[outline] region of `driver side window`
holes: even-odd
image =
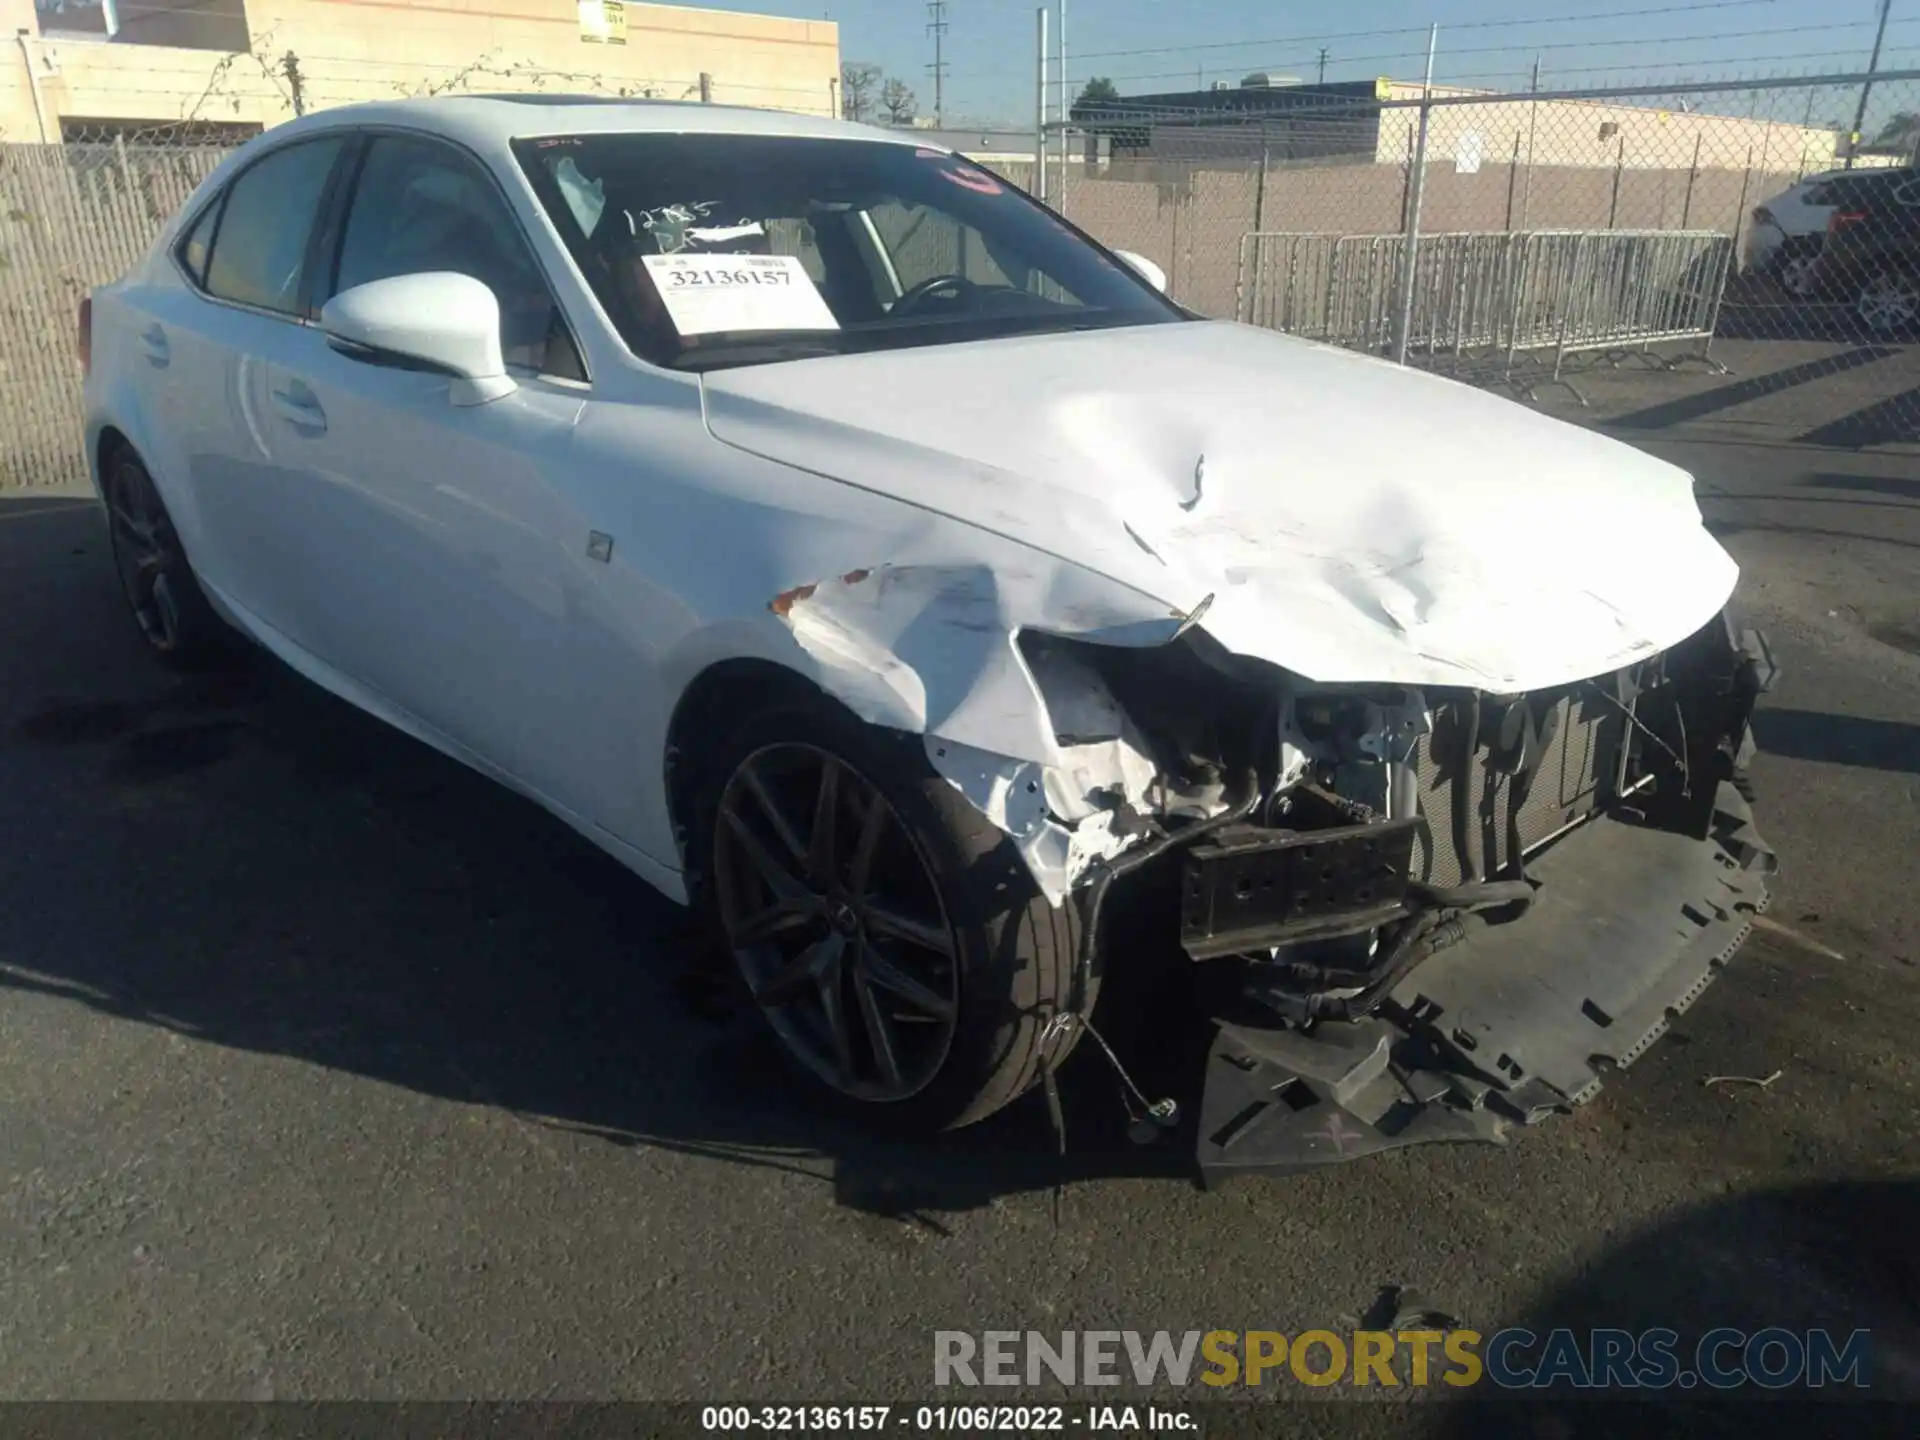
[[[507,364],[578,379],[585,373],[540,267],[495,187],[466,157],[444,145],[424,139],[383,135],[373,140],[362,163],[347,216],[330,294],[384,278],[428,271],[454,271],[482,281],[491,289],[500,306],[502,356]]]

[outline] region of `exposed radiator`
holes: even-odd
[[[1459,813],[1456,783],[1468,718],[1457,705],[1435,711],[1433,733],[1423,738],[1415,758],[1422,823],[1414,845],[1411,874],[1437,887],[1459,884],[1469,873],[1461,858],[1462,845],[1474,859],[1473,871],[1484,880],[1512,862],[1508,823],[1515,777],[1490,767],[1486,718],[1468,784],[1465,813]],[[1590,691],[1560,698],[1551,708],[1558,719],[1517,817],[1520,846],[1523,855],[1595,809],[1613,785],[1627,722],[1618,704]]]

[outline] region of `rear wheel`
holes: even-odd
[[[1889,270],[1875,276],[1863,286],[1856,300],[1856,313],[1869,330],[1883,336],[1910,330],[1920,318],[1920,277],[1906,270]]]
[[[147,470],[130,447],[119,446],[106,460],[102,489],[108,516],[112,556],[125,596],[149,649],[167,664],[186,669],[224,654],[228,631],[210,607],[187,560],[177,532]]]
[[[1774,277],[1784,291],[1798,298],[1806,298],[1813,294],[1820,255],[1818,244],[1799,241],[1790,241],[1782,247],[1772,266]]]
[[[710,876],[703,896],[752,1000],[794,1061],[843,1101],[875,1117],[914,1130],[948,1129],[986,1117],[1020,1095],[1040,1074],[1042,1030],[1069,1001],[1079,928],[1072,907],[1055,909],[1039,894],[1010,840],[931,771],[917,739],[868,727],[828,700],[797,698],[749,720],[711,753],[696,824]]]

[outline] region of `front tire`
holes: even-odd
[[[176,670],[196,668],[227,654],[229,632],[208,603],[189,562],[172,521],[148,471],[131,448],[121,444],[106,459],[102,482],[113,560],[126,599],[150,652]]]
[[[1072,904],[1056,909],[1040,895],[1011,841],[930,769],[919,738],[870,727],[825,697],[793,696],[743,722],[704,757],[690,849],[707,870],[695,895],[733,959],[750,997],[792,1058],[841,1101],[872,1118],[909,1131],[932,1132],[971,1124],[1004,1107],[1037,1081],[1044,1058],[1041,1036],[1052,1016],[1071,1002],[1079,923]],[[1090,1009],[1098,983],[1095,976],[1082,1006]]]

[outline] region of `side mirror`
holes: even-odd
[[[320,327],[332,346],[351,357],[373,363],[430,371],[451,376],[450,402],[463,407],[484,404],[513,392],[517,383],[506,373],[501,349],[499,303],[489,287],[474,278],[454,272],[423,272],[392,277],[353,287],[334,296],[321,310]]]
[[[1127,250],[1116,250],[1112,253],[1162,294],[1167,292],[1167,275],[1157,264],[1143,256]]]

